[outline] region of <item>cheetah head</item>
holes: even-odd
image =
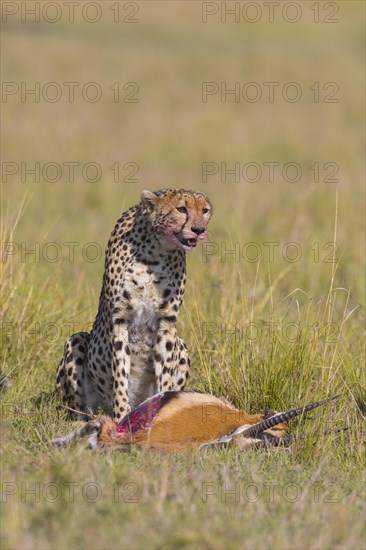
[[[169,248],[179,248],[185,251],[191,251],[196,247],[198,240],[206,237],[207,226],[211,216],[212,211],[212,207],[204,193],[181,189],[164,189],[154,192],[144,190],[141,194],[141,202],[149,214],[151,220],[156,233],[163,245]]]

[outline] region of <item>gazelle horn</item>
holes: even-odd
[[[341,395],[339,394],[330,398],[317,402],[301,407],[297,409],[293,409],[286,412],[278,413],[265,420],[250,427],[241,432],[240,436],[247,437],[254,437],[266,430],[271,428],[280,423],[286,422],[301,414],[306,413],[318,407],[334,400],[338,398]]]

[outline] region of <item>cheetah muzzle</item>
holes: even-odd
[[[107,245],[103,281],[97,316],[90,333],[80,332],[71,336],[65,345],[63,356],[58,366],[56,385],[75,418],[84,419],[87,412],[94,412],[100,407],[107,411],[113,411],[113,419],[118,421],[147,398],[157,392],[183,389],[188,378],[190,365],[188,351],[176,328],[179,311],[183,298],[186,279],[186,253],[196,248],[198,241],[205,238],[212,208],[204,193],[180,189],[164,189],[156,192],[142,191],[141,202],[124,213],[117,222]]]

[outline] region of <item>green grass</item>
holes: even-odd
[[[2,548],[262,548],[365,549],[365,418],[366,412],[364,254],[365,244],[363,134],[364,95],[362,2],[340,2],[339,24],[314,24],[308,16],[297,24],[201,24],[201,3],[141,2],[139,24],[114,26],[104,18],[99,24],[24,25],[18,20],[3,27],[3,81],[98,81],[104,89],[102,102],[21,103],[15,96],[3,104],[4,162],[98,162],[103,170],[102,180],[93,184],[83,181],[79,171],[71,184],[64,173],[58,183],[13,177],[1,187],[1,242],[15,242],[15,254],[3,257],[1,277],[1,368],[12,384],[1,396]],[[95,263],[85,257],[85,245],[96,242],[102,253],[119,213],[138,201],[141,189],[180,186],[206,191],[214,206],[209,242],[188,257],[188,283],[178,328],[192,355],[192,373],[188,387],[224,396],[250,412],[260,412],[269,406],[279,411],[341,393],[339,400],[290,425],[293,434],[309,433],[290,448],[242,453],[231,450],[211,450],[170,456],[141,452],[92,453],[81,445],[69,451],[48,448],[47,441],[72,429],[54,389],[56,367],[69,333],[90,328],[96,312],[103,270],[103,254]],[[201,84],[205,81],[250,82],[299,82],[305,91],[313,82],[338,82],[339,103],[312,102],[309,94],[301,103],[221,103],[219,99],[201,102]],[[202,162],[261,163],[275,161],[300,163],[304,175],[296,185],[284,181],[278,172],[272,184],[264,175],[257,183],[221,181],[219,174],[202,182]],[[114,104],[107,86],[136,80],[140,87],[139,104]],[[138,183],[114,182],[111,164],[138,163]],[[324,172],[316,184],[309,166],[331,162],[339,164],[338,184],[324,182]],[[295,263],[286,258],[286,246],[294,241],[302,254]],[[347,425],[349,430],[324,437],[323,431]],[[254,243],[262,256],[253,262],[248,243]],[[56,262],[46,259],[55,249],[60,254]],[[75,243],[73,259],[68,251],[69,242]],[[25,250],[35,249],[37,254],[25,256]]]

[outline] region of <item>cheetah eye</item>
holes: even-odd
[[[187,208],[183,206],[179,207],[177,207],[176,210],[181,213],[183,214],[187,214]]]
[[[204,213],[202,214],[205,214],[209,212],[209,208],[205,208],[207,207],[203,208],[202,212]]]

